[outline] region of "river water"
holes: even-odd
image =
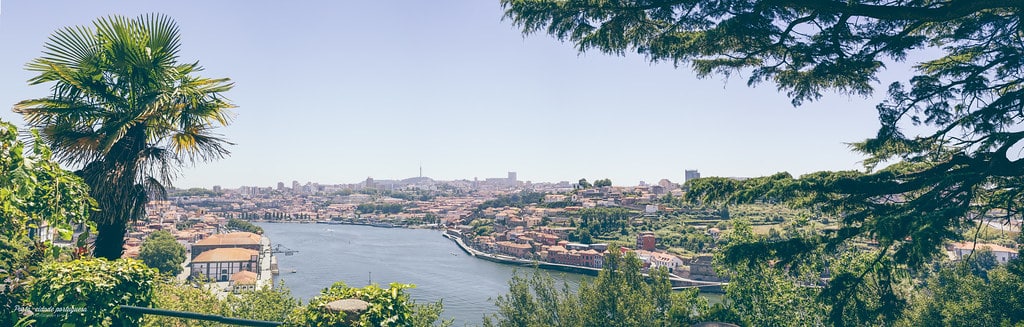
[[[260,223],[274,246],[281,245],[297,252],[292,255],[277,254],[280,274],[275,279],[283,280],[294,296],[307,301],[338,280],[354,287],[363,287],[371,281],[385,287],[392,282],[416,284],[416,288],[407,291],[415,301],[431,302],[443,299],[444,309],[443,318],[455,318],[455,326],[480,325],[484,316],[497,311],[492,299],[508,291],[508,282],[516,270],[528,274],[532,269],[500,264],[471,257],[466,254],[453,242],[443,237],[440,231],[346,225]],[[550,271],[558,283],[565,280],[571,285],[577,285],[584,275]]]

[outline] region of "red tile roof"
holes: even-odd
[[[195,245],[253,245],[260,244],[261,236],[257,234],[246,232],[233,232],[235,233],[220,234],[212,235],[195,243]]]
[[[257,274],[253,272],[244,270],[234,274],[230,277],[230,281],[232,281],[236,284],[255,284],[257,279]]]
[[[252,256],[258,255],[258,251],[241,248],[218,248],[202,252],[194,259],[192,261],[193,263],[202,262],[227,262],[250,261]]]

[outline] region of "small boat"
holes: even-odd
[[[295,273],[298,271],[296,269],[292,269],[291,268],[290,273]]]

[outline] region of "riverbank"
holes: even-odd
[[[457,236],[444,232],[443,236],[453,241],[466,253],[477,258],[498,263],[522,266],[536,267],[541,268],[597,276],[601,269],[586,267],[543,262],[518,258],[507,256],[487,253],[474,249],[463,242],[463,240]]]
[[[526,266],[597,276],[602,269],[597,268],[569,265],[531,260],[496,254],[492,254],[477,250],[464,243],[460,236],[449,234],[446,230],[442,235],[456,243],[463,251],[472,256],[481,259],[498,263],[521,266]],[[720,288],[728,283],[695,280],[670,274],[669,279],[674,289],[679,289],[697,287],[706,292],[721,293],[724,291]]]
[[[318,221],[312,220],[293,221],[271,220],[260,220],[248,220],[253,223],[286,224],[314,224],[337,225],[348,225],[365,226],[383,228],[395,228],[418,229],[435,229],[440,230],[441,228],[435,224],[413,225],[405,225],[389,223],[371,222],[360,222],[338,221],[326,221],[322,220]]]

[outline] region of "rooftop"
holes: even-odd
[[[195,245],[256,245],[260,244],[261,236],[257,234],[246,232],[234,232],[232,233],[212,235],[195,243]]]
[[[260,253],[255,250],[240,248],[218,248],[202,252],[191,262],[195,263],[210,262],[226,262],[249,261],[251,260],[252,256],[256,256]]]

